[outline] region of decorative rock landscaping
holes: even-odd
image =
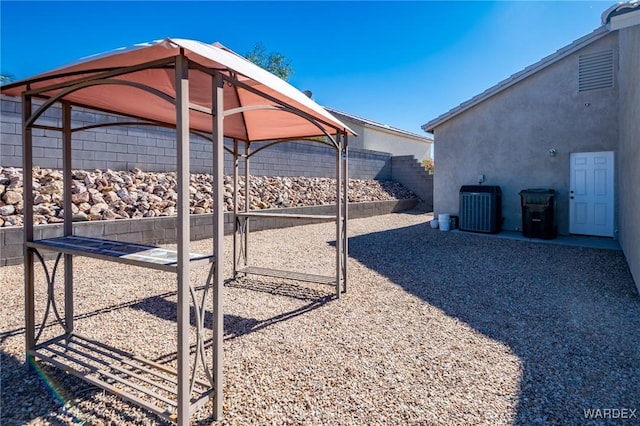
[[[107,169],[90,171],[74,170],[72,178],[72,205],[74,221],[104,220],[175,215],[177,198],[175,173],[151,173],[135,169],[131,171],[115,171]],[[335,179],[329,178],[285,177],[268,177],[252,176],[250,180],[249,196],[251,210],[331,204],[335,202]],[[34,193],[34,224],[58,223],[63,221],[63,177],[61,172],[51,169],[35,168],[33,177]],[[0,227],[23,226],[23,174],[20,168],[0,168]],[[414,198],[415,194],[396,182],[351,179],[349,183],[349,202],[379,201]],[[211,213],[213,206],[213,177],[207,174],[192,174],[190,181],[190,213],[195,214]],[[224,193],[225,211],[233,211],[233,179],[229,176],[224,176]],[[244,206],[245,195],[247,191],[243,176],[239,180],[239,206]]]

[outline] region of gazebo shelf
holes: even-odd
[[[253,211],[249,212],[239,212],[235,214],[239,218],[248,218],[252,217],[263,218],[273,218],[311,220],[334,221],[338,218],[335,214],[330,215],[310,214],[284,213]]]
[[[266,276],[291,280],[331,285],[337,285],[336,296],[339,296],[342,289],[337,280],[336,276],[329,276],[306,273],[302,272],[252,266],[248,265],[248,248],[247,240],[250,218],[264,218],[298,220],[309,220],[315,222],[319,222],[336,221],[341,219],[335,214],[313,214],[287,213],[255,211],[243,212],[235,212],[236,220],[236,234],[240,243],[239,249],[234,254],[235,258],[234,263],[234,279],[238,274]],[[238,268],[238,264],[243,266]]]
[[[335,285],[336,281],[336,276],[328,276],[312,274],[268,268],[254,267],[249,266],[237,270],[238,273],[266,276],[300,281],[331,285]]]
[[[26,246],[33,249],[55,251],[59,253],[96,258],[98,259],[138,266],[172,272],[177,272],[177,250],[158,246],[146,245],[129,242],[71,235],[31,241],[27,242]],[[206,265],[215,261],[215,256],[196,253],[189,253],[190,264],[196,267]]]
[[[74,333],[60,335],[35,346],[28,353],[35,358],[42,360],[99,388],[115,394],[128,401],[171,421],[177,421],[177,374],[176,370],[95,340]],[[210,383],[200,380],[193,380],[193,391],[190,403],[190,414],[194,413],[204,404],[209,401],[214,392]]]
[[[65,321],[58,313],[54,288],[59,263],[64,255],[66,267],[71,265],[66,257],[87,257],[117,263],[175,273],[179,271],[177,259],[177,250],[163,247],[89,237],[70,235],[25,242],[25,246],[32,257],[39,260],[44,270],[47,283],[47,301],[45,314],[39,327],[32,326],[37,332],[29,338],[34,342],[27,351],[28,356],[48,363],[89,383],[169,420],[178,421],[178,371],[168,366],[79,334],[74,331],[73,305],[70,291],[65,290]],[[196,319],[196,340],[192,347],[195,353],[193,368],[207,377],[208,381],[199,380],[192,376],[189,388],[189,412],[180,414],[190,416],[215,395],[215,382],[205,359],[204,299],[195,304],[195,298],[193,308]],[[203,287],[205,294],[212,289],[212,278],[216,265],[215,256],[189,252],[189,264],[193,267],[209,267],[210,271],[206,282]],[[45,322],[50,316],[55,316],[53,325],[59,325],[62,333],[57,336],[40,343],[40,338],[45,328],[51,326]],[[52,266],[46,262],[42,252],[58,253]],[[194,298],[196,288],[189,282],[188,286]]]

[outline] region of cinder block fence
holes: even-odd
[[[82,222],[74,223],[74,234],[77,235],[154,245],[176,243],[176,217],[153,217],[145,218]],[[0,266],[19,264],[23,262],[23,227],[18,227],[0,228]],[[374,216],[411,209],[418,204],[418,199],[355,203],[349,205],[349,218],[358,218]],[[251,218],[251,231],[255,231],[295,226],[317,222],[313,220],[261,218]],[[191,239],[196,240],[211,238],[213,231],[212,214],[190,215]],[[299,213],[321,215],[335,213],[335,205],[324,205],[322,206],[286,208],[278,209],[278,213],[301,214]],[[50,238],[63,235],[63,224],[50,224],[34,226],[34,239]],[[232,213],[225,213],[225,234],[232,234],[234,229]]]
[[[150,172],[176,171],[175,130],[143,125],[103,127],[73,133],[72,165],[74,169],[92,170],[96,169],[131,170],[135,168]],[[278,176],[333,177],[335,173],[335,150],[320,144],[294,142],[275,145],[256,154],[251,160],[251,174],[261,176]],[[0,166],[22,167],[21,101],[16,98],[2,96],[0,100]],[[391,169],[391,155],[387,153],[351,148],[349,152],[349,174],[352,179],[392,180]],[[60,132],[49,130],[33,129],[33,147],[34,165],[46,168],[62,169],[62,142]],[[212,173],[212,143],[200,137],[192,135],[190,147],[191,171],[195,173]],[[128,118],[75,108],[72,112],[73,128],[102,123],[131,122]],[[58,126],[61,120],[61,108],[54,106],[46,111],[38,122],[45,125]],[[232,155],[225,154],[225,173],[231,174],[233,170]],[[257,150],[262,144],[253,143],[250,149]],[[233,141],[225,140],[226,146],[232,147]],[[244,173],[244,164],[240,162],[240,172]]]

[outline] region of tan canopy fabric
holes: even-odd
[[[294,87],[218,43],[210,45],[198,41],[182,39],[167,39],[116,50],[87,58],[71,65],[2,87],[1,93],[18,97],[26,90],[39,91],[36,96],[53,97],[67,89],[71,82],[86,81],[87,86],[64,95],[64,99],[72,104],[170,125],[176,122],[174,101],[176,94],[174,73],[171,60],[182,52],[190,61],[189,78],[190,128],[208,133],[212,132],[212,69],[219,70],[239,84],[225,84],[224,96],[225,114],[224,132],[226,137],[247,141],[320,136],[324,134],[316,124],[332,135],[339,131],[354,134],[347,126]],[[91,79],[113,73],[112,84],[91,85]],[[136,86],[119,84],[124,81],[146,86],[156,90],[155,94]],[[239,107],[257,107],[237,114],[228,113]],[[297,109],[302,115],[285,112],[290,108]],[[307,113],[315,124],[304,118]],[[250,89],[255,89],[266,96],[262,96]],[[277,107],[270,109],[261,108],[266,106]]]

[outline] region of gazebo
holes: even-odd
[[[209,401],[213,401],[214,419],[222,418],[223,358],[222,262],[217,259],[223,252],[223,159],[225,151],[234,157],[234,277],[240,274],[258,274],[334,285],[336,298],[347,289],[347,138],[353,131],[297,89],[221,45],[182,39],[165,39],[93,56],[77,63],[1,87],[2,94],[22,97],[23,121],[25,324],[27,365],[32,366],[36,360],[47,362],[133,403],[181,425],[188,425],[192,414]],[[73,133],[97,126],[149,125],[176,128],[177,204],[177,237],[175,250],[139,244],[74,235],[71,194],[72,144]],[[75,256],[85,256],[175,273],[178,303],[177,316],[176,370],[74,332],[73,260]],[[336,151],[336,209],[333,215],[282,215],[250,211],[248,196],[242,209],[238,205],[239,162],[243,160],[246,183],[249,178],[251,156],[263,149],[288,141],[304,141],[328,145]],[[248,262],[248,239],[250,217],[261,216],[336,221],[336,269],[326,276],[253,267]],[[64,215],[63,236],[35,240],[33,221],[33,129],[60,132],[62,141],[64,192]],[[214,200],[212,250],[210,254],[191,253],[189,209],[190,139],[193,135],[210,140],[213,146]],[[72,127],[71,110],[78,107],[120,115],[132,120]],[[36,322],[34,302],[35,282],[34,265],[38,260],[44,268],[47,281],[47,310],[41,322]],[[204,299],[213,295],[212,356],[205,350]],[[190,279],[190,269],[204,266],[210,269],[202,300],[198,300]],[[64,313],[60,315],[52,289],[59,262],[64,262]],[[59,126],[38,123],[44,112],[53,105],[61,105],[62,119]],[[49,314],[55,316],[62,332],[49,340],[40,339]],[[191,341],[190,309],[196,314],[196,342]],[[50,272],[44,260],[43,251],[55,254],[55,260]],[[252,150],[252,143],[260,142],[258,149]],[[194,356],[190,355],[190,346],[196,347]]]

